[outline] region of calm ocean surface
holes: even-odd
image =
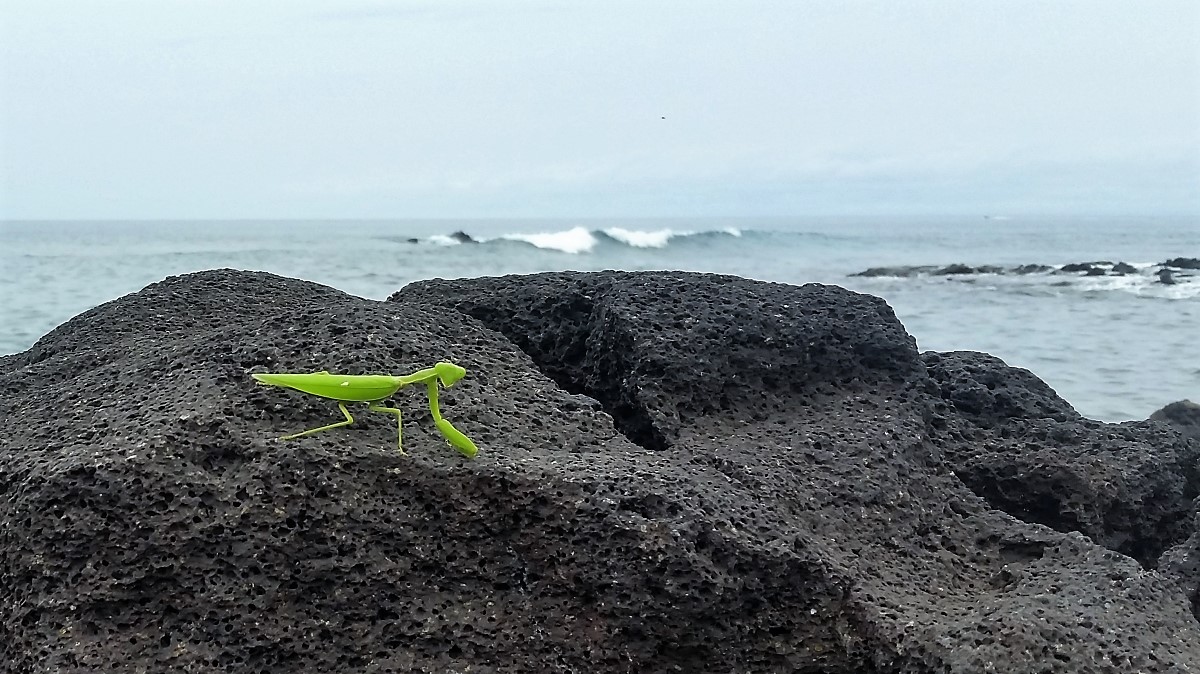
[[[223,267],[266,271],[323,283],[362,297],[382,299],[408,282],[433,277],[454,278],[554,270],[669,269],[718,272],[787,283],[826,282],[885,298],[923,350],[975,350],[994,354],[1012,365],[1032,370],[1086,416],[1109,421],[1142,419],[1166,403],[1185,398],[1200,400],[1200,273],[1173,286],[1156,283],[1157,263],[1175,257],[1200,257],[1200,217],[1052,218],[876,218],[614,220],[91,222],[3,222],[0,231],[0,354],[28,349],[40,336],[78,313],[172,275]],[[1057,265],[1100,260],[1125,261],[1138,270],[1122,276],[1049,273],[935,275],[871,278],[850,276],[871,267],[913,265]],[[460,243],[447,236],[464,230],[482,243]]]

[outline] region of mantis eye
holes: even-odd
[[[465,376],[466,372],[465,368],[448,362],[439,362],[434,367],[435,372],[444,387],[449,388]]]

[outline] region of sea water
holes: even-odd
[[[688,270],[726,273],[767,281],[833,284],[885,298],[923,350],[971,350],[987,352],[1035,373],[1086,416],[1107,421],[1142,419],[1166,403],[1185,398],[1200,400],[1200,271],[1169,286],[1158,282],[1159,263],[1175,257],[1200,257],[1200,217],[1028,217],[974,216],[762,219],[485,220],[129,222],[3,222],[0,231],[0,353],[17,353],[74,315],[172,275],[217,268],[258,270],[319,282],[365,298],[382,299],[409,282],[433,277],[452,278],[562,270]],[[1089,277],[1081,273],[911,273],[901,276],[856,276],[870,267],[964,264],[974,266],[1060,265],[1101,260],[1133,264],[1135,273]]]

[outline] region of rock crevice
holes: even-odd
[[[426,281],[410,285],[389,297],[390,302],[432,303],[453,308],[498,331],[529,355],[543,373],[568,389],[596,398],[634,442],[657,450],[669,447],[688,423],[713,416],[759,420],[782,409],[851,390],[865,390],[882,381],[902,381],[921,370],[914,343],[882,300],[816,284],[800,287],[754,282],[732,277],[685,273],[659,274],[610,272],[602,274],[544,274],[469,281]]]

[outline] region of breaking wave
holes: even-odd
[[[427,243],[446,246],[470,244],[495,244],[505,242],[524,244],[539,249],[572,254],[584,254],[604,246],[621,246],[644,249],[660,249],[679,241],[686,240],[709,239],[717,237],[742,237],[744,232],[736,227],[699,231],[665,229],[643,230],[612,227],[601,229],[588,229],[582,225],[566,230],[535,232],[514,232],[491,237],[474,237],[464,232],[436,235],[419,240],[409,239],[409,243]]]

